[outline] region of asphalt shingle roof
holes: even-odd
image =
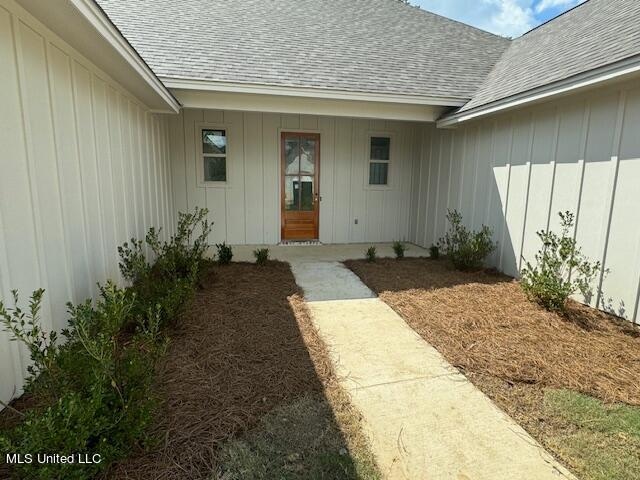
[[[440,16],[390,0],[96,0],[102,8],[158,76],[178,78],[297,87],[311,87],[346,91],[469,99],[510,44],[508,40]]]
[[[585,72],[640,54],[640,0],[591,0],[514,40],[470,101],[460,111],[468,110]]]

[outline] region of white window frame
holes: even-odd
[[[227,188],[230,184],[230,151],[229,126],[224,124],[208,123],[198,123],[195,130],[196,144],[196,170],[198,173],[198,185],[202,187],[213,188]],[[202,134],[203,130],[221,130],[225,132],[226,142],[226,155],[216,154],[208,154],[203,152],[203,138]],[[216,158],[225,158],[225,171],[226,181],[209,181],[205,180],[204,171],[204,161],[205,157]]]
[[[374,132],[369,132],[367,137],[366,152],[365,186],[366,190],[388,190],[392,189],[392,173],[395,155],[395,136],[393,132],[386,132],[376,131]],[[390,143],[389,148],[389,159],[385,160],[371,159],[371,140],[376,137],[388,138]],[[388,165],[387,172],[387,184],[373,184],[369,183],[370,179],[370,169],[371,163],[385,163]]]

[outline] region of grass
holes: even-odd
[[[325,400],[318,396],[306,396],[296,401],[275,409],[261,419],[259,425],[244,438],[231,441],[223,447],[221,466],[218,478],[222,480],[240,480],[248,478],[259,480],[274,479],[374,479],[379,477],[374,466],[365,458],[352,458],[344,443],[343,436],[336,426],[332,410]]]
[[[594,398],[567,390],[549,390],[545,392],[544,405],[545,415],[556,423],[560,420],[566,423],[568,427],[549,436],[546,442],[563,458],[567,459],[582,478],[592,480],[635,480],[640,478],[640,408],[622,404],[608,405]]]

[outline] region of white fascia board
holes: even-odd
[[[191,90],[215,92],[270,95],[341,100],[346,100],[406,104],[457,107],[463,106],[468,100],[458,98],[432,97],[413,95],[391,94],[359,92],[303,87],[274,86],[270,85],[236,83],[160,76],[159,77],[167,88],[179,90]]]
[[[167,104],[174,113],[180,112],[180,105],[166,87],[154,73],[97,4],[94,0],[69,0],[70,2],[92,26],[127,62],[140,76]]]
[[[436,124],[438,128],[450,128],[467,121],[492,114],[524,106],[590,87],[594,87],[635,73],[640,73],[640,55],[621,62],[578,75],[568,79],[550,84],[473,109],[451,115],[440,120]]]

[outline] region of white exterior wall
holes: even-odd
[[[586,255],[603,263],[610,273],[599,279],[595,288],[601,287],[603,294],[590,302],[629,319],[639,321],[638,304],[640,283],[640,87],[636,81],[513,112],[474,121],[453,130],[436,129],[432,126],[424,127],[422,156],[416,167],[419,171],[419,187],[412,193],[412,241],[427,247],[437,241],[445,231],[446,208],[457,208],[463,215],[466,223],[478,229],[483,222],[493,228],[499,247],[490,262],[507,273],[516,276],[525,258],[532,261],[539,246],[536,230],[559,226],[557,212],[569,210],[577,214],[576,237]]]
[[[285,131],[320,132],[320,241],[327,243],[377,242],[408,239],[410,198],[413,159],[419,155],[419,124],[405,122],[302,115],[214,110],[184,109],[181,115],[170,118],[172,171],[176,212],[189,210],[196,206],[207,207],[214,225],[210,243],[227,242],[231,244],[277,244],[280,240],[280,132]],[[199,155],[200,129],[203,125],[226,128],[228,141],[227,170],[227,185],[204,186],[197,180],[203,163]],[[368,188],[369,135],[373,133],[389,133],[393,137],[388,188]]]
[[[0,298],[11,306],[10,289],[19,289],[23,306],[31,292],[41,287],[46,289],[42,314],[44,327],[59,329],[67,325],[66,301],[80,302],[97,294],[96,282],[119,278],[117,246],[133,236],[142,237],[149,226],[173,227],[173,215],[169,169],[167,119],[153,115],[140,103],[109,78],[14,3],[2,0],[0,8]],[[22,388],[28,356],[5,332],[0,332],[0,399],[6,401]]]

